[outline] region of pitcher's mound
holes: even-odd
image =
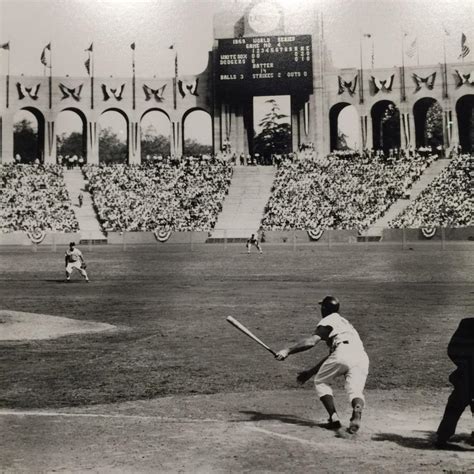
[[[77,334],[106,331],[117,329],[113,325],[88,321],[77,320],[69,318],[48,315],[44,314],[5,310],[0,310],[0,340],[9,341],[50,339],[73,334]]]

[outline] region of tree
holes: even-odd
[[[208,145],[197,142],[195,139],[185,139],[184,144],[184,154],[188,156],[197,156],[205,154],[212,154],[212,145]]]
[[[74,155],[81,156],[79,155],[85,156],[87,154],[83,137],[83,134],[78,132],[73,132],[68,135],[64,133],[58,138],[58,147],[57,151],[58,155],[66,156],[67,155],[73,156]]]
[[[443,121],[442,116],[443,112],[442,108],[438,102],[434,102],[427,110],[426,114],[425,141],[426,145],[436,147],[444,143],[443,136]]]
[[[155,155],[159,155],[166,156],[170,155],[170,142],[169,138],[161,134],[158,134],[156,128],[150,125],[145,131],[142,136],[141,143],[141,153],[142,159],[148,155],[152,156]]]
[[[122,163],[127,163],[128,155],[127,143],[120,140],[117,134],[114,133],[110,127],[101,130],[99,138],[99,153],[100,161],[105,164]]]
[[[41,156],[38,132],[33,129],[33,125],[28,119],[24,119],[14,124],[14,155],[20,154],[21,158],[21,162],[26,163],[33,162],[36,158],[41,159]]]
[[[338,130],[337,142],[336,147],[337,150],[349,150],[350,148],[347,143],[347,141],[348,135],[343,132],[340,130]]]
[[[254,152],[266,157],[278,153],[289,153],[291,150],[291,126],[289,122],[283,120],[288,118],[288,115],[282,114],[279,106],[275,99],[264,101],[270,104],[271,108],[269,112],[263,117],[259,124],[262,129],[260,133],[254,138]]]
[[[384,111],[381,122],[381,137],[382,145],[384,152],[386,152],[391,149],[398,148],[400,147],[401,140],[400,133],[400,116],[399,109],[393,104],[391,103],[387,105]]]

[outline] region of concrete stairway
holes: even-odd
[[[92,204],[92,198],[89,192],[85,188],[85,180],[79,167],[71,170],[64,170],[64,176],[65,184],[71,200],[72,201],[75,214],[78,221],[81,235],[81,243],[107,243],[107,239],[102,230]],[[83,196],[83,204],[79,208],[78,197],[81,192]]]
[[[256,233],[259,228],[267,202],[271,194],[271,190],[276,172],[275,168],[268,166],[251,166],[245,167],[235,166],[229,192],[224,201],[222,210],[219,216],[214,229],[208,242],[218,242],[225,238],[231,241],[236,241],[247,240],[251,233]]]
[[[381,217],[369,228],[365,234],[368,239],[381,238],[383,228],[387,228],[390,221],[391,221],[404,211],[409,204],[414,201],[425,188],[430,185],[433,181],[449,164],[450,160],[446,159],[440,159],[431,164],[424,172],[418,181],[414,183],[410,191],[410,199],[400,199],[395,202],[382,217]]]

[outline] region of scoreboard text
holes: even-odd
[[[312,93],[313,87],[311,35],[301,35],[293,36],[286,35],[282,36],[275,36],[222,39],[218,40],[217,59],[217,90],[230,99],[233,95],[262,95],[304,93]]]

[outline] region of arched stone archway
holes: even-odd
[[[158,108],[153,108],[145,112],[140,119],[140,129],[141,159],[142,163],[153,161],[153,157],[160,156],[169,156],[171,153],[171,123],[169,115],[163,110]]]
[[[415,128],[415,142],[417,147],[424,146],[430,146],[434,148],[444,144],[443,133],[443,111],[441,106],[436,99],[426,97],[418,100],[413,107],[413,113]]]
[[[211,154],[213,151],[213,123],[211,114],[206,110],[199,108],[194,108],[187,111],[184,115],[182,121],[182,133],[183,155],[192,155]]]
[[[67,155],[81,157],[87,162],[87,119],[84,113],[79,109],[71,107],[61,110],[56,117],[56,140],[57,152],[56,154],[58,163],[61,163],[61,157],[64,159]]]
[[[381,149],[386,153],[391,149],[400,148],[401,141],[400,132],[400,113],[398,107],[391,101],[383,100],[376,103],[372,106],[371,113],[373,132],[373,149]]]
[[[120,163],[127,164],[129,155],[129,120],[127,116],[121,109],[111,108],[102,112],[99,118],[99,163],[109,164]]]
[[[359,124],[359,114],[356,107],[346,102],[342,102],[332,106],[329,113],[330,129],[330,151],[347,148],[355,149],[359,148],[358,130]]]
[[[24,107],[15,113],[13,124],[13,153],[14,157],[20,157],[22,163],[32,163],[38,160],[42,163],[44,162],[45,124],[45,119],[43,115],[38,109],[31,107]]]
[[[474,152],[474,94],[470,94],[461,97],[456,104],[456,111],[459,133],[459,143],[464,153],[469,153]]]

